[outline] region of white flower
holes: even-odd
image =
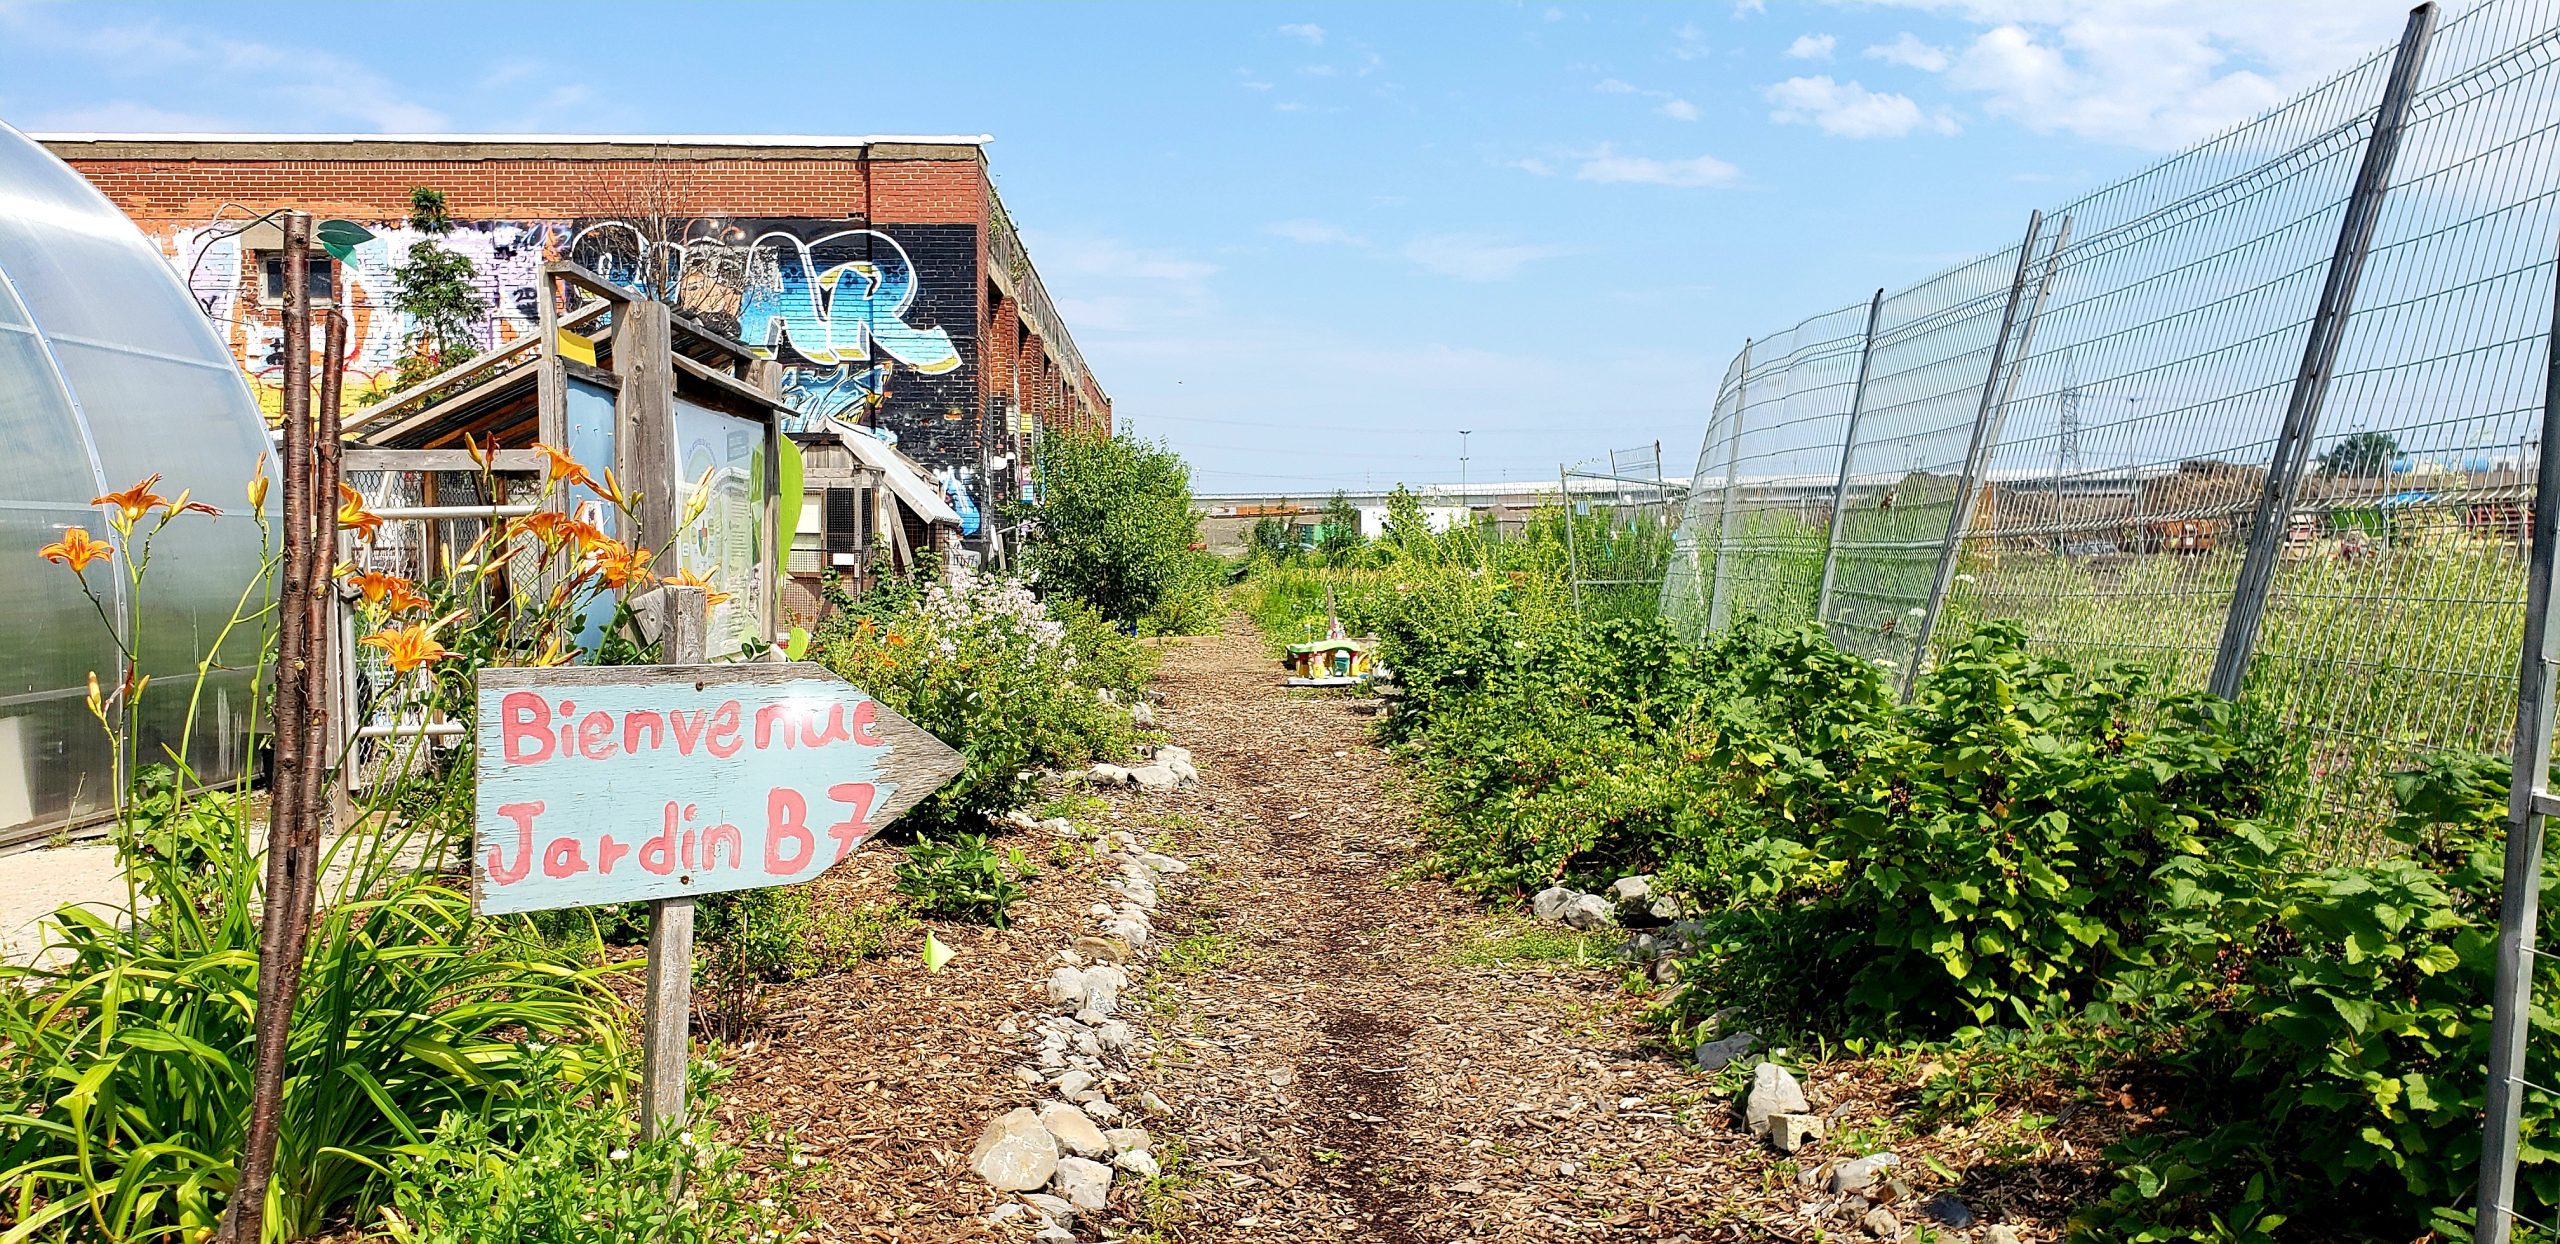
[[[628,1149],[616,1148],[610,1152],[609,1159],[616,1162],[627,1161],[630,1155]]]
[[[1926,610],[1922,607],[1913,607],[1907,611],[1908,616],[1916,618],[1925,616]]]

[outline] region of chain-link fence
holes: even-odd
[[[1749,343],[1725,376],[1702,448],[1661,607],[1692,634],[1750,615],[1783,622],[1818,619],[1840,645],[1892,665],[1903,679],[1983,620],[2012,619],[2057,653],[2140,659],[2172,686],[2244,685],[2310,735],[2324,791],[2350,824],[2378,807],[2381,773],[2429,745],[2504,750],[2510,732],[2544,329],[2560,178],[2560,34],[2548,2],[2489,0],[2372,56],[2259,118],[2034,219],[2021,242]]]

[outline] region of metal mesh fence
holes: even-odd
[[[2060,655],[2137,659],[2173,688],[2210,686],[2220,652],[2236,648],[2246,687],[2310,738],[2326,805],[2352,825],[2380,806],[2379,774],[2431,746],[2505,750],[2511,719],[2560,179],[2560,32],[2547,2],[2487,0],[2438,25],[2417,56],[2388,47],[2256,119],[2043,215],[2024,240],[1883,296],[1870,339],[1863,301],[1751,344],[1720,386],[1661,608],[1691,634],[1750,615],[1788,623],[1818,619],[1841,646],[1910,672],[1985,621],[2008,619]],[[2270,570],[2254,647],[2226,637],[2252,541]],[[2338,344],[2323,387],[2306,381],[2324,322]],[[2303,421],[2298,474],[2282,469],[2289,413]],[[2385,108],[2396,66],[2405,66],[2405,112]],[[2352,246],[2357,202],[2373,222],[2368,246]]]

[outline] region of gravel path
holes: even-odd
[[[1374,703],[1285,692],[1258,639],[1242,626],[1169,650],[1160,677],[1172,740],[1192,749],[1204,787],[1163,798],[1174,847],[1202,873],[1171,903],[1163,935],[1176,940],[1137,999],[1159,1040],[1158,1091],[1176,1106],[1180,1185],[1150,1208],[1157,1231],[1177,1240],[1695,1240],[1751,1238],[1714,1193],[1737,1179],[1729,1164],[1744,1151],[1697,1075],[1643,1047],[1636,1002],[1615,989],[1615,969],[1522,962],[1473,967],[1519,928],[1416,872],[1417,823],[1392,762],[1369,741]]]

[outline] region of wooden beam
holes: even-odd
[[[617,403],[616,470],[624,486],[637,493],[632,514],[637,529],[631,546],[655,550],[668,547],[676,535],[676,440],[673,427],[675,371],[670,365],[670,311],[662,302],[639,301],[623,305],[614,360],[622,385]]]
[[[790,408],[777,396],[757,386],[680,354],[671,354],[670,358],[678,371],[714,386],[731,395],[770,412],[786,411]]]
[[[384,429],[368,429],[363,441],[378,448],[381,441],[394,439],[422,427],[430,425],[449,412],[467,405],[516,382],[527,363],[520,363],[516,369],[497,376],[483,379],[462,392],[438,401]]]
[[[604,300],[607,304],[616,305],[628,304],[634,301],[630,291],[601,276],[583,265],[571,260],[553,260],[544,264],[542,271],[546,277],[557,277]]]
[[[585,308],[559,321],[552,332],[539,339],[522,339],[396,391],[377,403],[349,415],[344,426],[346,432],[351,433],[398,414],[399,408],[441,388],[473,378],[509,362],[527,351],[541,349],[544,341],[556,341],[556,328],[567,327],[594,318],[604,309],[600,306]]]
[[[343,453],[343,469],[349,471],[482,472],[483,466],[466,449],[389,449],[351,446]],[[546,456],[537,449],[498,450],[491,458],[490,468],[501,474],[544,474]]]

